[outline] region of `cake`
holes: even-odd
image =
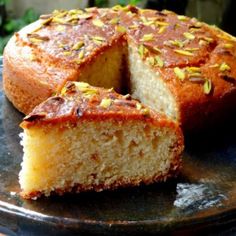
[[[235,38],[214,26],[210,26],[195,19],[164,10],[160,11],[141,9],[131,6],[122,7],[116,6],[110,9],[89,8],[84,10],[56,10],[51,14],[41,16],[39,20],[27,26],[13,36],[5,48],[3,60],[3,83],[5,94],[18,110],[27,114],[36,106],[52,95],[60,91],[67,81],[83,81],[95,86],[109,88],[113,87],[117,92],[124,94],[129,92],[133,98],[137,99],[153,109],[163,113],[180,124],[184,131],[196,130],[202,127],[206,127],[217,118],[221,118],[222,114],[229,114],[235,108],[236,96],[236,47]]]
[[[35,199],[42,195],[48,196],[54,193],[61,194],[68,192],[78,192],[90,190],[100,191],[107,189],[112,189],[122,186],[136,186],[142,183],[148,184],[158,181],[164,181],[169,177],[176,175],[181,165],[180,155],[183,149],[183,136],[178,124],[162,115],[155,112],[135,100],[131,99],[130,95],[119,95],[112,89],[97,88],[83,82],[67,82],[60,92],[40,104],[28,115],[24,119],[20,126],[24,129],[22,142],[24,153],[21,171],[19,177],[22,191],[21,195],[25,198]]]

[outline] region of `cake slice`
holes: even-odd
[[[158,181],[165,181],[168,177],[175,176],[181,165],[180,155],[183,149],[183,135],[177,124],[164,116],[154,112],[137,101],[132,99],[129,95],[119,95],[111,89],[98,88],[82,82],[68,82],[59,94],[48,99],[39,105],[25,118],[21,125],[24,130],[22,143],[24,152],[22,167],[19,177],[23,197],[34,199],[42,195],[48,196],[52,193],[61,194],[72,191],[79,192],[89,190],[99,191],[116,188],[122,186],[135,186],[141,183],[149,184]]]

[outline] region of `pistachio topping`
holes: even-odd
[[[109,98],[103,98],[100,104],[101,107],[106,108],[110,107],[110,106],[112,102],[113,101]]]
[[[188,18],[186,16],[182,15],[179,15],[177,16],[178,20],[182,21],[186,21]]]
[[[159,67],[163,67],[164,66],[164,62],[159,56],[155,56],[155,59],[156,63]]]
[[[196,67],[192,66],[193,67],[187,67],[186,70],[190,73],[197,73],[201,72],[201,71],[200,67]]]
[[[209,37],[203,37],[200,39],[207,41],[205,42],[211,43],[215,40]]]
[[[192,33],[186,32],[183,33],[183,34],[185,38],[189,39],[190,40],[194,40],[195,38],[195,37]]]
[[[139,44],[138,51],[139,55],[143,58],[147,53],[148,51],[144,45],[142,43],[140,46]]]
[[[149,41],[153,40],[153,34],[152,33],[150,34],[144,34],[142,38],[141,40],[140,38],[140,41],[145,42],[145,41]]]
[[[175,49],[174,52],[176,52],[178,54],[186,56],[193,56],[193,53],[185,50]]]
[[[115,25],[113,24],[118,24],[120,20],[118,17],[116,17],[112,19],[109,21],[109,23]]]
[[[101,43],[105,42],[105,38],[98,36],[94,36],[92,37],[91,37],[94,43],[97,44],[103,44]]]
[[[169,24],[169,23],[161,21],[157,21],[156,19],[155,24],[158,26],[168,26]]]
[[[116,31],[121,33],[125,33],[126,32],[126,28],[123,26],[119,25],[118,24],[115,28]]]
[[[208,93],[209,95],[212,89],[212,84],[211,80],[207,79],[206,79],[203,85],[203,89],[204,93],[208,95]]]
[[[79,52],[78,57],[79,59],[83,59],[84,57],[84,51],[83,50]]]
[[[72,54],[72,52],[70,51],[65,51],[64,50],[63,55],[67,56],[71,56]]]
[[[231,69],[229,65],[224,62],[221,64],[220,63],[219,69],[221,72],[230,71]]]
[[[166,30],[166,26],[161,26],[159,29],[158,33],[160,34],[164,32]]]
[[[179,68],[180,67],[175,67],[174,70],[175,75],[182,81],[185,79],[185,74],[184,70]]]
[[[92,21],[93,25],[94,25],[98,27],[103,27],[104,25],[104,24],[101,20],[97,19],[95,19]]]
[[[85,82],[74,82],[75,85],[77,89],[82,90],[80,89],[84,90],[82,89],[87,88],[89,87],[89,84]]]
[[[136,104],[136,108],[137,110],[141,110],[142,108],[142,107],[141,103],[137,102]]]
[[[193,52],[194,51],[198,51],[200,49],[198,48],[187,48],[186,46],[185,50],[188,51]]]
[[[82,41],[80,41],[75,44],[74,45],[72,48],[72,50],[76,50],[76,51],[80,49],[84,46],[84,42]]]
[[[178,39],[174,40],[169,40],[166,42],[172,45],[175,46],[182,48],[184,46],[184,42],[180,40],[176,40]]]
[[[233,44],[229,43],[226,43],[225,42],[224,47],[228,49],[233,48]]]

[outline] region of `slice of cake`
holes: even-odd
[[[52,193],[61,194],[72,191],[77,192],[89,190],[99,191],[116,188],[120,186],[135,186],[141,183],[149,184],[158,181],[164,181],[177,173],[181,163],[180,155],[183,149],[183,138],[182,133],[178,125],[164,116],[154,112],[137,101],[132,99],[129,95],[120,95],[109,89],[93,87],[86,83],[78,82],[68,82],[59,94],[48,99],[35,108],[24,120],[20,125],[24,130],[22,143],[24,148],[22,167],[19,177],[22,190],[21,194],[25,198],[35,199],[42,195],[48,196]]]

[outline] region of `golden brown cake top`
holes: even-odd
[[[30,114],[25,117],[21,125],[24,128],[29,127],[37,123],[58,123],[64,121],[76,122],[78,119],[83,120],[104,120],[109,119],[121,121],[130,119],[135,120],[152,120],[155,124],[155,119],[160,121],[165,119],[164,115],[157,114],[137,101],[132,99],[130,95],[121,95],[117,93],[112,89],[107,89],[90,86],[89,84],[82,82],[68,82],[62,89],[60,93],[54,96],[49,98],[44,102],[37,106],[35,108]]]
[[[200,88],[202,93],[209,94],[213,91],[214,84],[213,82],[216,77],[230,84],[226,86],[235,86],[236,71],[235,66],[236,47],[235,38],[225,33],[217,28],[200,22],[195,19],[180,15],[167,11],[144,10],[131,6],[122,7],[116,6],[110,9],[89,8],[84,10],[76,9],[67,11],[65,10],[56,10],[51,14],[41,16],[39,21],[35,24],[31,32],[27,31],[16,35],[18,44],[30,46],[33,49],[32,60],[45,60],[62,67],[78,68],[92,59],[92,56],[110,45],[115,41],[122,40],[126,40],[137,47],[140,57],[154,69],[161,73],[166,80],[174,80],[174,83],[181,87],[184,82],[189,83]],[[52,83],[56,82],[52,78]]]

